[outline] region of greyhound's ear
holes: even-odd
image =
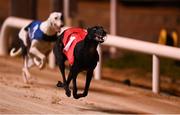
[[[87,32],[90,32],[91,30],[91,28],[89,27],[87,27]]]
[[[47,23],[52,26],[53,24],[52,25],[52,20],[48,18]]]
[[[90,27],[88,27],[87,31],[89,32],[93,30],[93,31],[97,30],[97,27],[95,26],[93,27],[88,28]]]
[[[47,20],[48,24],[51,25],[52,19],[51,18],[51,14],[50,14]]]
[[[55,13],[57,12],[54,12],[50,13],[50,14],[47,20],[49,21],[47,22],[52,22],[52,21],[55,16]]]

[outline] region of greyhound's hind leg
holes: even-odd
[[[28,79],[30,78],[30,74],[28,68],[28,57],[26,55],[24,58],[24,67],[22,69],[22,74],[24,83],[28,83]]]
[[[92,80],[93,72],[93,70],[89,70],[87,73],[86,78],[86,83],[85,88],[83,93],[79,93],[78,95],[77,91],[78,92],[76,81],[77,76],[74,76],[73,79],[73,97],[76,99],[78,99],[82,97],[86,97],[88,94],[88,92],[91,80]]]
[[[62,51],[63,51],[63,44],[58,42],[57,44],[56,42],[54,49],[53,47],[53,52],[55,56],[56,60],[56,62],[59,66],[59,69],[61,73],[63,79],[63,83],[60,81],[59,80],[56,86],[59,87],[64,87],[66,83],[65,72],[65,66],[64,62],[65,64],[65,59],[64,55]]]
[[[33,66],[34,64],[32,59],[30,58],[32,57],[26,56],[24,58],[24,66],[22,70],[22,74],[24,83],[32,83],[34,81],[31,76],[29,70],[29,68]]]
[[[63,84],[60,80],[59,82],[58,80],[57,87],[63,87],[65,89],[66,93],[66,94],[69,98],[71,96],[71,92],[69,88],[69,83],[67,79],[66,81],[65,72],[65,63],[64,65],[65,61],[64,58],[60,58],[58,59],[59,63],[58,61],[60,71],[61,71],[62,76],[63,80]],[[69,78],[69,77],[68,76],[68,78]]]
[[[88,95],[88,92],[89,88],[92,78],[93,74],[93,70],[88,70],[90,71],[87,71],[86,79],[86,83],[84,91],[82,96],[84,97]]]
[[[30,75],[27,69],[25,68],[22,69],[22,74],[24,83],[28,83],[29,77]]]
[[[63,84],[60,80],[59,82],[58,80],[57,87],[64,87],[66,83],[65,70],[65,63],[64,65],[65,61],[63,59],[59,59],[59,63],[57,64],[59,64],[59,68],[63,79]]]

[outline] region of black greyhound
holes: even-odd
[[[66,93],[66,94],[69,98],[71,96],[71,92],[69,88],[69,83],[70,85],[71,80],[73,80],[73,97],[76,99],[87,96],[90,84],[93,74],[93,72],[99,60],[99,56],[97,51],[97,47],[99,43],[103,43],[105,39],[106,35],[106,33],[102,26],[95,26],[93,27],[83,31],[85,31],[87,33],[84,38],[84,39],[79,42],[75,45],[73,49],[74,49],[73,54],[74,58],[74,62],[70,67],[70,71],[67,79],[66,81],[65,72],[65,64],[64,64],[67,59],[67,57],[64,52],[64,48],[65,46],[63,42],[63,41],[65,34],[65,33],[68,29],[63,32],[59,37],[57,41],[53,50],[53,51],[55,55],[56,61],[59,66],[63,79],[63,84],[60,80],[59,82],[58,80],[57,87],[62,87],[65,89]],[[82,94],[78,94],[77,91],[78,90],[77,88],[76,79],[78,74],[83,71],[87,71],[85,88],[83,93]],[[78,32],[74,32],[77,33],[78,35]]]

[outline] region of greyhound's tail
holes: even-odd
[[[27,45],[26,47],[21,39],[18,39],[19,45],[20,45],[19,49],[13,48],[12,48],[10,52],[10,56],[13,57],[22,55],[23,57],[27,55]]]
[[[13,48],[12,48],[10,52],[10,56],[13,57],[18,56],[22,54],[22,47],[20,47],[16,52],[15,50],[17,49]]]

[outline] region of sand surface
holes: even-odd
[[[153,94],[150,90],[146,90],[139,88],[131,87],[105,80],[92,80],[88,96],[77,100],[72,98],[66,97],[64,90],[55,86],[58,80],[62,80],[61,79],[58,68],[52,70],[47,68],[41,71],[34,67],[31,71],[32,76],[37,80],[32,84],[24,84],[22,80],[21,74],[22,64],[22,60],[18,58],[0,57],[0,114],[8,113],[19,114],[55,114],[63,113],[74,114],[113,114],[121,114],[144,113],[180,113],[180,98],[171,96]],[[79,93],[84,89],[84,83],[85,79],[83,74],[80,74],[78,80]]]

